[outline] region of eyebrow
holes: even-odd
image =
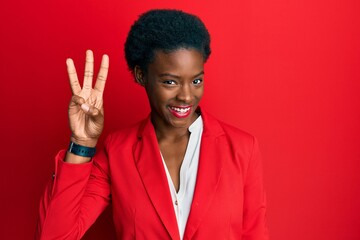
[[[160,74],[159,77],[170,77],[178,79],[181,77],[173,74],[167,73],[162,73],[164,74]],[[204,71],[201,71],[201,72],[197,74],[194,76],[192,77],[195,78],[199,76],[204,74]]]

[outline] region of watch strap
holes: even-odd
[[[96,149],[95,147],[88,147],[77,144],[73,142],[70,142],[69,149],[68,147],[68,152],[72,153],[79,156],[86,157],[93,157],[95,155]]]

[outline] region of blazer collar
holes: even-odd
[[[191,239],[199,227],[201,222],[209,208],[216,193],[223,167],[222,158],[223,153],[221,144],[219,144],[219,138],[224,135],[223,129],[217,120],[203,110],[201,112],[204,123],[204,128],[201,143],[198,171],[194,195],[184,235],[184,239]]]
[[[149,198],[158,214],[159,217],[163,225],[172,239],[179,240],[180,238],[170,192],[168,183],[161,156],[154,128],[149,117],[141,123],[138,133],[138,139],[133,150],[135,163],[140,176]]]
[[[166,175],[162,161],[155,132],[150,117],[143,121],[139,128],[138,135],[138,140],[133,149],[134,155],[135,163],[148,195],[162,222],[172,239],[178,239],[180,238],[170,192]],[[222,128],[217,120],[201,109],[201,113],[204,123],[204,127],[202,136],[200,154],[198,171],[195,190],[190,212],[185,231],[184,239],[191,239],[198,228],[207,211],[217,190],[218,183],[222,172],[221,149],[218,143],[218,137],[223,135],[224,133]]]

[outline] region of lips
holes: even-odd
[[[170,111],[175,117],[180,118],[185,118],[189,116],[191,112],[191,106],[170,106],[169,109]]]

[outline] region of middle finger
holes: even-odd
[[[86,53],[86,57],[85,70],[84,77],[83,90],[87,92],[90,92],[92,88],[92,84],[94,67],[94,60],[93,53],[91,50],[87,50]]]

